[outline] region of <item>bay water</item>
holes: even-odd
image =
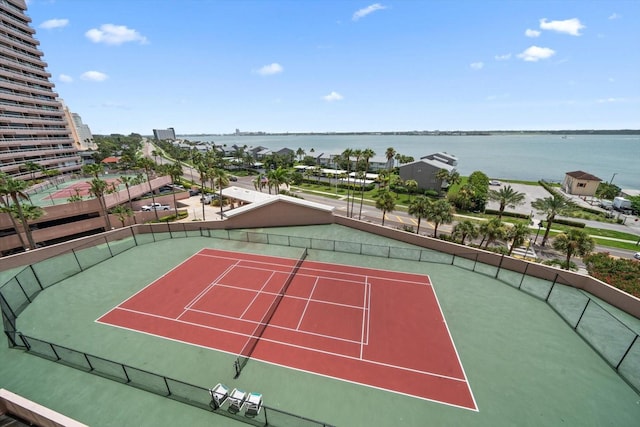
[[[386,149],[392,146],[396,152],[416,159],[440,151],[455,155],[458,159],[457,169],[461,175],[466,176],[475,171],[482,171],[493,179],[508,179],[534,181],[542,179],[552,182],[561,182],[567,172],[580,170],[596,176],[606,182],[612,182],[623,189],[640,189],[640,135],[569,135],[523,134],[471,135],[302,135],[258,135],[254,136],[228,135],[183,135],[178,137],[191,141],[214,142],[218,145],[236,145],[251,147],[263,146],[275,151],[285,147],[295,150],[301,148],[308,154],[339,154],[348,148],[357,149],[371,148],[376,154],[375,160],[384,162]]]

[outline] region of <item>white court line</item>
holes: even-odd
[[[319,278],[316,278],[316,281],[315,281],[312,289],[306,302],[305,307],[300,317],[300,319],[297,325],[295,330],[298,331],[304,318],[307,309],[311,300],[311,298],[313,294],[318,283]]]
[[[246,308],[242,313],[238,319],[243,320],[243,318],[252,305],[256,300],[262,292],[262,291],[267,284],[268,284],[270,279],[275,275],[275,272],[272,272],[272,273],[269,277],[263,284],[260,289],[255,294],[253,298]]]
[[[364,307],[362,315],[363,315],[362,323],[361,328],[361,332],[360,355],[360,359],[364,358],[363,357],[365,333],[365,328],[367,327],[366,323],[367,301],[367,293],[368,295],[367,289],[368,291],[367,283],[365,283],[364,290],[365,290],[364,295],[363,307]]]
[[[183,312],[177,317],[179,319],[187,311],[201,299],[202,299],[207,292],[223,277],[231,271],[238,262],[229,266],[212,281],[183,308]]]
[[[369,339],[371,327],[370,328],[371,301],[371,296],[372,292],[371,283],[368,283],[369,291],[368,296],[368,300],[366,308],[367,312],[367,328],[366,345],[370,344],[369,343]]]

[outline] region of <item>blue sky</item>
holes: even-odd
[[[475,0],[405,1],[293,0],[286,1],[178,0],[28,0],[28,11],[56,90],[72,111],[79,113],[95,134],[126,133],[150,134],[154,128],[175,127],[177,134],[246,131],[287,132],[441,130],[603,129],[640,128],[640,1],[629,1],[491,1]]]

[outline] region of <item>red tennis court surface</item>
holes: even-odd
[[[253,352],[251,359],[258,360],[468,409],[478,410],[432,286],[428,276],[324,263],[304,260]],[[204,249],[152,283],[101,317],[99,322],[235,354],[239,354],[253,338],[297,263],[295,259]]]
[[[88,182],[80,182],[74,183],[66,187],[67,188],[60,189],[54,192],[46,198],[53,199],[68,198],[74,196],[78,196],[85,197],[90,195],[91,182],[87,181]],[[109,178],[104,180],[110,185],[113,185],[117,188],[120,183],[119,179]]]

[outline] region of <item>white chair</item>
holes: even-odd
[[[245,416],[250,417],[254,417],[258,415],[261,409],[262,405],[262,394],[258,393],[249,393],[244,405],[246,405]]]
[[[241,409],[244,403],[247,393],[241,390],[234,388],[228,397],[229,403],[228,411],[232,413],[238,413]]]
[[[215,409],[219,409],[229,396],[229,388],[223,384],[218,383],[215,387],[209,390],[212,399],[211,406]]]

